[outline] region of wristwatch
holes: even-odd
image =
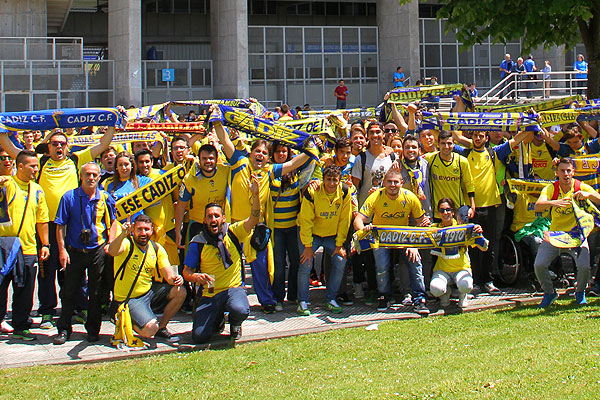
[[[50,247],[50,244],[43,244],[42,247],[49,249],[50,249],[51,245]]]

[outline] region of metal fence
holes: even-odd
[[[83,59],[83,38],[79,37],[2,37],[2,42],[0,46],[0,60],[7,60],[71,60],[78,61]]]
[[[213,73],[211,60],[142,60],[142,99],[144,105],[155,104],[170,100],[182,100],[211,99],[213,96]]]
[[[114,84],[114,64],[113,60],[91,61],[81,61],[47,60],[45,61],[0,61],[0,111],[5,112],[55,108],[78,107],[103,107],[115,105]]]

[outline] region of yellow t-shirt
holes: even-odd
[[[472,149],[467,157],[469,163],[475,189],[475,202],[477,207],[485,207],[499,205],[501,202],[498,186],[496,180],[496,172],[493,160],[490,157],[489,152],[485,149],[480,151]]]
[[[49,158],[40,169],[38,176],[38,182],[43,189],[45,194],[48,207],[48,213],[50,221],[54,221],[61,197],[68,191],[79,187],[79,168],[84,164],[92,161],[91,153],[91,149],[88,148],[73,154],[77,157],[77,164],[70,157],[66,157],[62,160],[57,162]],[[41,156],[39,161],[42,161],[46,156]]]
[[[438,256],[433,271],[440,270],[448,273],[452,273],[464,270],[472,271],[471,270],[470,260],[467,247],[463,246],[458,249],[459,254],[459,258],[445,258],[441,256]],[[437,223],[432,225],[432,227],[440,228],[442,223]],[[458,225],[457,221],[453,219],[452,227]]]
[[[430,167],[430,180],[432,187],[431,203],[433,207],[437,207],[438,201],[443,198],[451,198],[458,207],[465,204],[469,205],[467,193],[471,192],[475,192],[475,188],[468,160],[464,157],[454,153],[452,161],[449,164],[441,159],[439,152],[425,154],[425,158],[428,162]]]
[[[560,231],[567,232],[574,228],[576,224],[575,217],[574,217],[572,204],[570,204],[566,207],[552,207],[551,212],[551,222],[550,231]],[[542,190],[538,200],[545,201],[552,198],[554,193],[554,184],[550,184]],[[560,192],[557,199],[572,199],[574,191],[574,180],[573,180],[569,191],[565,193],[559,188]],[[580,188],[581,191],[591,192],[591,193],[595,192],[593,188],[582,182]]]
[[[151,218],[155,226],[155,235],[158,237],[163,235],[175,227],[174,218],[174,209],[172,197],[169,193],[159,201],[144,209],[144,213]],[[148,177],[153,180],[158,179],[161,175],[161,170],[152,168]]]
[[[336,236],[336,246],[342,246],[345,241],[349,229],[352,210],[351,203],[351,195],[349,189],[345,194],[341,184],[334,193],[328,194],[325,190],[322,185],[315,191],[310,187],[305,191],[298,217],[298,224],[300,227],[300,238],[305,247],[311,246],[313,241],[313,235],[323,237]]]
[[[242,285],[241,271],[242,263],[240,255],[228,234],[224,239],[225,246],[230,253],[232,264],[226,269],[220,255],[218,248],[212,245],[206,244],[202,245],[201,255],[198,256],[199,244],[192,241],[189,246],[186,256],[184,264],[194,271],[200,262],[199,272],[214,275],[215,280],[214,287],[214,293],[208,293],[208,290],[203,290],[202,296],[211,297],[221,292],[233,287],[238,287]],[[243,243],[249,235],[244,226],[244,222],[240,221],[229,225],[229,229],[236,236],[240,243]]]
[[[180,187],[179,198],[184,201],[190,201],[189,208],[189,217],[191,221],[201,222],[204,220],[205,206],[210,203],[217,203],[225,207],[225,202],[230,169],[229,166],[221,165],[217,165],[216,172],[212,177],[205,177],[202,172],[200,167],[196,164],[187,174]]]
[[[124,301],[127,296],[140,267],[141,262],[144,258],[144,252],[136,245],[134,245],[134,250],[122,273],[122,278],[119,269],[125,260],[129,252],[133,239],[128,237],[122,242],[123,252],[114,258],[114,272],[115,276],[114,289],[115,301]],[[130,297],[133,298],[139,297],[145,294],[151,289],[153,278],[160,279],[160,270],[170,267],[168,256],[166,251],[160,244],[156,244],[158,252],[155,252],[154,248],[150,242],[147,249],[147,255],[142,270]]]
[[[536,219],[536,214],[534,208],[537,198],[531,196],[525,193],[520,193],[517,197],[514,208],[513,219],[512,223],[510,228],[512,232],[516,232],[523,228],[525,224],[532,222]],[[548,217],[551,211],[547,210],[542,213],[542,217]]]
[[[365,201],[360,211],[362,215],[368,218],[372,218],[373,225],[409,226],[409,217],[420,218],[424,213],[419,199],[411,191],[404,189],[400,189],[399,195],[395,200],[391,200],[386,193],[386,188],[381,188],[371,194]]]
[[[537,146],[532,142],[530,145],[530,149],[533,168],[534,174],[540,178],[546,180],[553,180],[555,177],[555,173],[553,167],[553,158],[545,142],[538,146]]]
[[[16,176],[12,176],[5,185],[7,202],[8,202],[8,211],[12,224],[8,226],[4,226],[0,227],[0,237],[12,237],[16,236],[22,221],[22,228],[19,237],[24,255],[37,255],[36,234],[36,223],[45,223],[49,221],[48,214],[48,209],[45,198],[45,194],[40,185],[33,182],[26,183],[19,180]],[[31,192],[32,198],[27,202],[27,197]],[[24,209],[27,204],[27,210]]]

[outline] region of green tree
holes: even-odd
[[[569,48],[583,41],[586,51],[589,65],[588,84],[588,98],[600,98],[600,0],[438,0],[441,7],[435,17],[447,20],[446,29],[457,29],[457,41],[462,42],[464,47],[482,43],[489,36],[493,43],[506,43],[512,40],[521,39],[525,52],[540,46],[546,47],[565,45]],[[401,5],[414,0],[399,0]]]

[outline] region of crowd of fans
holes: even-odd
[[[511,232],[538,257],[534,263],[535,273],[545,294],[541,307],[546,307],[557,297],[547,268],[560,251],[543,241],[541,231],[526,231],[541,213],[551,217],[551,230],[568,230],[573,223],[571,197],[600,201],[594,187],[576,183],[569,156],[599,153],[597,121],[563,125],[541,132],[450,132],[418,129],[422,109],[411,103],[403,114],[392,104],[391,121],[363,120],[349,121],[331,149],[318,142],[305,145],[319,153],[319,162],[278,142],[250,141],[215,121],[207,135],[164,135],[164,141],[111,144],[115,128],[85,128],[104,135],[95,146],[74,149],[69,146],[70,138],[82,131],[25,132],[13,137],[0,133],[0,180],[13,224],[0,227],[0,237],[20,237],[24,256],[21,271],[4,280],[0,288],[0,316],[2,331],[22,340],[35,340],[30,316],[36,283],[42,329],[56,329],[55,345],[70,340],[72,317],[85,324],[89,342],[97,342],[103,314],[113,317],[118,303],[128,303],[134,328],[140,336],[178,340],[167,328],[170,319],[181,309],[193,313],[192,340],[205,343],[223,330],[227,311],[231,337],[237,339],[250,310],[244,286],[244,265],[250,265],[253,287],[264,313],[282,312],[287,305],[303,316],[311,315],[310,286],[326,285],[326,311],[337,314],[357,300],[382,311],[399,302],[423,316],[429,314],[432,300],[445,308],[462,309],[474,293],[501,294],[494,281],[502,232]],[[351,251],[352,232],[380,226],[448,227],[469,222],[490,241],[489,249],[457,247],[453,254],[432,254],[427,250],[412,248],[397,250],[382,248],[359,252]],[[118,219],[114,204],[180,166],[187,172],[181,184],[162,199],[134,215]],[[529,203],[526,197],[511,200],[515,209],[507,207],[506,179],[511,178],[559,179],[560,193],[545,190],[536,204]],[[570,249],[578,267],[576,303],[585,304],[585,290],[596,289],[589,275],[597,265],[595,232],[580,248]],[[12,281],[14,291],[11,326],[6,322],[7,288]],[[280,121],[293,118],[286,104],[278,110]],[[192,110],[183,120],[194,121],[199,118]],[[321,263],[314,263],[321,248]]]

